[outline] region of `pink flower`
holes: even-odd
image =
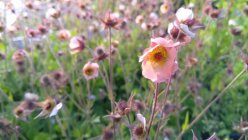
[[[93,79],[97,77],[98,77],[99,65],[96,63],[89,62],[85,64],[83,68],[82,72],[86,80],[87,79],[88,80]]]
[[[180,44],[179,42],[175,43],[171,40],[167,38],[163,38],[160,37],[156,38],[152,38],[150,47],[145,50],[142,56],[141,55],[138,62],[142,62],[142,73],[144,77],[156,83],[167,82],[169,79],[175,72],[178,68],[178,65],[176,60],[177,58],[177,50]]]
[[[57,34],[57,36],[60,40],[65,41],[69,40],[71,36],[71,33],[67,30],[60,30]]]
[[[40,35],[40,31],[38,30],[32,29],[28,29],[27,28],[26,33],[29,38],[34,38],[39,36]]]
[[[71,54],[75,54],[81,52],[85,47],[85,42],[83,38],[84,37],[78,36],[74,37],[70,40],[69,49],[70,47],[70,52]]]

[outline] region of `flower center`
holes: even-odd
[[[160,66],[164,64],[168,58],[168,56],[169,58],[168,53],[165,47],[161,46],[158,46],[158,47],[153,50],[153,51],[148,54],[148,61],[149,61],[155,66]]]
[[[88,76],[91,76],[92,75],[94,71],[93,68],[89,68],[85,69],[84,73]]]

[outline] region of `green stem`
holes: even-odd
[[[159,90],[159,83],[156,83],[156,87],[153,100],[152,111],[149,123],[147,130],[146,136],[146,140],[150,139],[149,138],[149,134],[152,124],[153,121],[156,108],[157,101]]]
[[[217,96],[202,110],[195,118],[188,126],[184,131],[181,131],[181,132],[178,136],[176,140],[180,140],[186,131],[189,129],[202,117],[214,103],[220,99],[226,92],[225,91],[230,88],[237,79],[245,72],[247,71],[244,69],[235,77],[234,77],[232,81],[217,95],[219,96]]]

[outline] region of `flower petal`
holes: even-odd
[[[184,24],[180,24],[180,27],[184,33],[192,38],[196,37],[195,36],[195,33],[194,33],[190,31],[188,26]]]
[[[136,115],[138,120],[143,124],[143,128],[146,129],[146,119],[142,114],[138,113]]]
[[[63,104],[61,102],[55,106],[51,112],[49,116],[50,117],[57,115],[58,111],[62,108]]]
[[[192,20],[194,16],[193,11],[191,9],[187,9],[182,7],[178,9],[176,13],[176,16],[179,21],[179,22],[183,22],[187,20]]]

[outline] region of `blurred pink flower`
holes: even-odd
[[[73,37],[70,41],[69,45],[70,51],[71,54],[76,54],[82,51],[85,47],[85,42],[83,37],[81,36],[77,36]]]
[[[40,31],[35,29],[27,29],[26,31],[26,35],[30,38],[34,38],[39,36],[40,35]]]
[[[71,36],[71,33],[67,30],[60,30],[57,34],[57,36],[60,40],[65,41],[69,40]]]
[[[144,77],[156,83],[167,82],[171,76],[172,75],[173,75],[178,68],[177,61],[176,62],[177,56],[177,50],[180,44],[179,42],[174,43],[173,41],[167,38],[163,38],[160,37],[156,38],[152,38],[150,47],[145,50],[142,56],[141,55],[138,62],[142,62],[142,73]]]
[[[26,52],[24,51],[25,50],[19,49],[17,50],[13,53],[12,58],[13,62],[15,62],[17,64],[23,63],[25,59],[26,55]]]
[[[82,72],[86,80],[87,79],[88,80],[93,79],[97,77],[98,77],[99,65],[96,63],[89,62],[85,64],[83,68]]]

